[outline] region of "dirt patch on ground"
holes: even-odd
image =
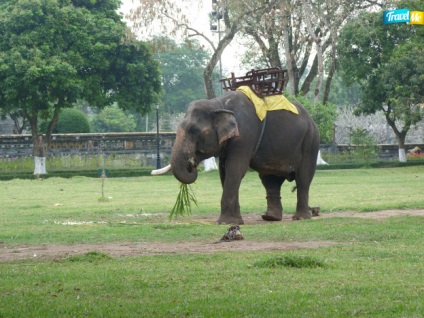
[[[414,210],[389,210],[370,212],[356,212],[352,211],[340,212],[331,212],[319,213],[320,216],[312,218],[313,220],[323,218],[349,217],[356,218],[360,218],[381,219],[389,217],[410,216],[424,216],[424,209],[418,209]],[[242,217],[246,225],[270,224],[268,221],[263,221],[260,214],[250,213],[248,214],[243,214]],[[193,220],[201,221],[209,223],[215,222],[217,218],[217,215],[205,215],[201,216],[193,216]],[[288,214],[284,214],[282,222],[293,222],[292,218],[291,220],[292,215]]]
[[[114,257],[140,256],[166,254],[195,253],[201,253],[206,254],[219,252],[264,251],[282,251],[307,248],[316,248],[324,246],[331,246],[338,243],[325,241],[303,242],[264,242],[250,241],[247,237],[245,240],[228,242],[207,242],[203,241],[195,242],[177,242],[167,243],[137,242],[89,244],[66,245],[52,244],[54,245],[31,246],[7,247],[0,242],[0,262],[32,258],[43,259],[59,259],[73,255],[86,253],[92,251],[96,251],[109,254]],[[381,219],[389,217],[406,216],[424,216],[424,210],[390,210],[386,211],[370,212],[365,213],[353,212],[322,213],[317,217],[312,219],[342,217],[365,218]],[[270,224],[261,219],[260,214],[255,214],[242,214],[246,225],[253,224]],[[207,223],[216,221],[217,215],[192,216],[191,222],[203,222]],[[292,222],[291,215],[285,215],[282,222]]]

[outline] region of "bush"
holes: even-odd
[[[354,158],[367,164],[368,164],[377,158],[378,152],[376,143],[374,139],[367,130],[358,128],[354,130],[351,134],[352,143],[358,145],[355,149]]]
[[[315,102],[311,100],[304,96],[296,96],[295,100],[301,103],[307,110],[313,119],[317,126],[320,134],[320,143],[327,143],[332,142],[333,136],[334,122],[337,114],[335,105],[330,103],[325,104],[325,105],[320,102]]]
[[[90,133],[91,129],[89,121],[85,113],[79,110],[72,108],[68,108],[61,111],[59,115],[58,121],[52,132],[53,133]],[[41,120],[39,123],[39,131],[42,133],[47,133],[49,122],[45,120]]]
[[[127,114],[115,104],[114,105],[106,107],[99,113],[93,116],[92,121],[93,132],[130,132],[135,131],[136,127],[136,122],[134,116],[130,114]]]
[[[55,133],[90,133],[90,125],[87,116],[82,112],[76,109],[68,108],[70,109],[65,109],[60,113],[58,121],[53,131]]]
[[[58,121],[52,132],[53,133],[90,133],[91,130],[89,121],[85,113],[76,109],[69,108],[61,111],[59,115]],[[49,122],[44,120],[39,123],[39,131],[43,133],[47,133]]]

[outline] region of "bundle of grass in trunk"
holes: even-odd
[[[170,213],[169,220],[173,220],[171,219],[176,218],[179,216],[187,216],[191,215],[192,206],[191,205],[193,202],[197,207],[197,201],[191,188],[191,186],[180,182],[180,189],[174,206]]]

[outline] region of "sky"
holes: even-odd
[[[190,12],[189,16],[193,17],[192,23],[192,27],[200,31],[212,39],[216,46],[218,42],[218,33],[210,31],[210,24],[208,15],[212,10],[212,0],[200,0],[198,1],[193,1],[193,6],[183,9]],[[222,57],[223,77],[229,76],[232,71],[238,76],[243,76],[247,71],[241,67],[240,62],[241,58],[239,54],[243,49],[238,42],[236,38],[225,50]],[[124,14],[137,7],[138,0],[121,0],[123,4],[122,5],[120,11]],[[195,37],[211,51],[213,50],[208,43],[200,37]],[[162,33],[158,31],[158,35]]]

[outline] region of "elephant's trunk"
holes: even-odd
[[[177,133],[177,137],[172,152],[170,161],[173,173],[176,179],[185,184],[190,184],[196,181],[197,177],[197,164],[194,158],[194,147],[192,143],[185,137],[185,133],[183,129],[179,129]]]

